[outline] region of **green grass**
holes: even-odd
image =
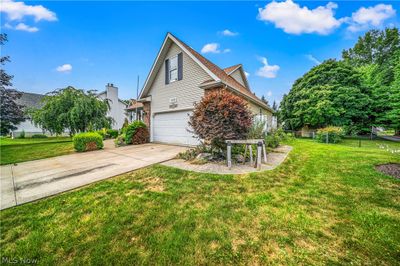
[[[49,138],[37,139],[26,138],[24,139],[20,139],[0,138],[0,163],[1,165],[21,162],[34,160],[57,156],[66,154],[74,152],[73,145],[70,137],[50,137]]]
[[[400,265],[400,181],[375,171],[374,165],[389,162],[400,162],[400,156],[379,148],[374,141],[361,148],[351,146],[351,142],[345,141],[341,144],[322,144],[306,140],[295,140],[290,142],[294,148],[286,161],[275,170],[247,175],[216,175],[195,173],[157,165],[110,179],[70,192],[36,202],[1,211],[1,248],[3,257],[38,259],[40,265],[69,264],[94,264],[109,265],[113,264],[180,265],[206,264],[319,265]]]
[[[17,138],[13,139],[6,137],[0,137],[0,146],[17,145],[25,145],[41,143],[45,143],[62,142],[68,142],[72,141],[70,137],[58,137],[38,138],[27,138],[19,139]]]

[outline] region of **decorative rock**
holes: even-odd
[[[235,157],[236,162],[239,163],[244,163],[245,159],[243,155],[239,154],[238,153]]]
[[[198,160],[207,160],[207,161],[212,159],[213,157],[214,156],[210,153],[201,153],[197,155],[196,158]]]

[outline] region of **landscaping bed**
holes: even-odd
[[[376,166],[376,169],[381,172],[383,173],[394,177],[400,179],[400,164],[398,163],[391,163],[387,164],[384,164]]]

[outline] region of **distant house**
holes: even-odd
[[[208,60],[182,41],[168,33],[164,40],[142,90],[139,99],[143,104],[144,121],[150,129],[151,141],[173,144],[190,145],[198,145],[198,141],[191,132],[188,124],[189,116],[193,111],[195,103],[200,101],[202,97],[211,91],[227,89],[245,100],[255,119],[266,121],[266,130],[276,129],[276,121],[273,117],[275,112],[266,104],[253,94],[249,86],[243,66],[239,64],[222,69]]]
[[[33,108],[40,108],[42,103],[41,102],[45,95],[33,93],[22,92],[22,96],[20,98],[16,100],[17,104],[24,106],[23,109],[26,110]],[[36,127],[28,116],[25,116],[26,120],[17,125],[17,129],[12,131],[14,137],[16,137],[20,135],[22,131],[24,131],[26,136],[30,136],[34,134],[43,134],[48,133],[39,127]]]
[[[128,114],[128,118],[129,122],[131,122],[137,120],[143,121],[143,114],[144,116],[143,109],[143,104],[134,99],[131,99],[128,108],[126,109]]]
[[[128,103],[118,98],[118,88],[114,86],[114,84],[110,83],[106,85],[106,90],[98,94],[97,97],[102,100],[103,100],[107,99],[109,103],[110,107],[110,110],[108,111],[107,116],[111,117],[113,120],[112,128],[114,129],[118,129],[122,128],[125,118],[129,119],[128,114],[126,110],[128,106]]]
[[[128,106],[128,103],[118,98],[118,88],[111,84],[106,84],[106,90],[98,94],[97,97],[101,100],[108,99],[110,109],[106,115],[113,119],[112,129],[120,129],[124,122],[125,118],[129,119],[127,110]],[[17,129],[13,131],[13,136],[18,137],[23,130],[26,136],[28,137],[34,134],[43,134],[50,135],[49,131],[46,131],[39,127],[36,127],[28,116],[26,116],[26,120],[17,125]],[[17,100],[17,103],[24,106],[24,110],[35,108],[40,108],[42,105],[42,100],[45,96],[45,95],[33,93],[22,92],[22,96]]]

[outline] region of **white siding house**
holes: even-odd
[[[26,116],[26,120],[15,126],[18,128],[14,130],[13,129],[12,134],[14,137],[18,137],[22,132],[25,132],[25,135],[28,137],[35,134],[43,134],[48,133],[39,127],[35,126],[32,122],[28,116]],[[22,92],[22,96],[18,99],[16,100],[17,104],[22,105],[24,110],[28,109],[29,108],[39,108],[41,105],[41,100],[43,99],[44,95],[33,93]]]
[[[117,130],[121,128],[122,128],[125,119],[128,119],[128,115],[126,110],[128,106],[128,104],[118,98],[118,88],[114,86],[114,85],[110,83],[106,85],[106,90],[100,93],[99,93],[97,97],[102,100],[103,100],[107,99],[109,103],[110,107],[110,109],[107,114],[107,116],[111,117],[113,120],[112,128]]]
[[[271,108],[264,103],[251,92],[246,78],[245,73],[241,64],[224,69],[220,68],[208,60],[171,34],[168,33],[152,67],[139,97],[139,101],[143,103],[143,119],[150,129],[150,135],[151,141],[173,144],[190,145],[195,145],[199,143],[198,139],[194,137],[188,124],[189,117],[194,108],[194,104],[200,101],[207,91],[212,90],[227,89],[245,99],[249,104],[250,109],[254,115],[262,115],[270,124],[269,130],[272,128],[272,120],[273,112]]]

